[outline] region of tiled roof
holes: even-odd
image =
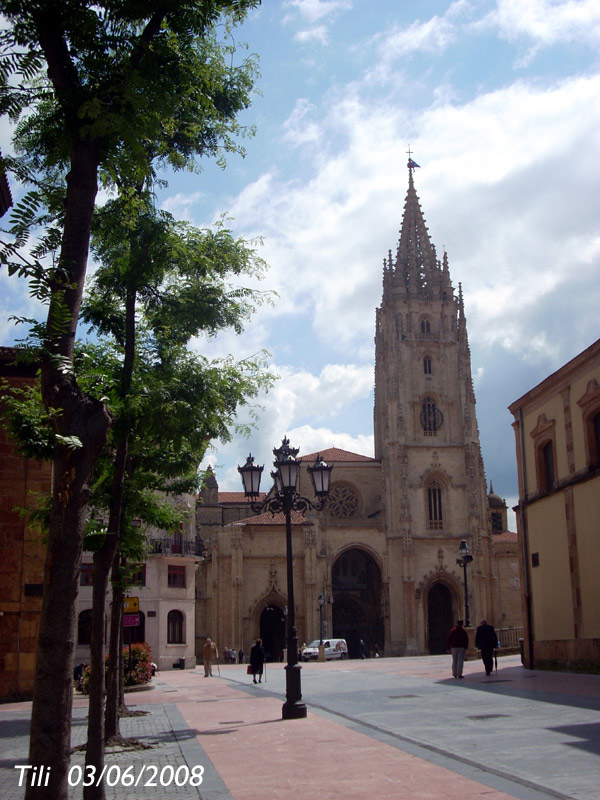
[[[500,541],[503,542],[518,542],[518,533],[509,531],[503,531],[505,532],[498,533],[492,532],[492,540],[496,542]]]
[[[299,456],[299,461],[314,461],[319,454],[325,462],[374,462],[375,459],[338,448],[334,447],[316,452],[311,454]]]
[[[239,503],[247,504],[248,500],[243,491],[238,492],[228,491],[219,491],[218,496],[218,502],[221,504],[241,504]],[[261,503],[265,498],[267,493],[260,493],[258,499]]]
[[[246,519],[238,521],[235,525],[270,525],[281,526],[285,525],[285,517],[283,513],[273,515],[269,512],[258,515],[250,517]],[[291,514],[291,523],[294,525],[312,525],[313,523],[309,521],[302,515],[292,509]]]

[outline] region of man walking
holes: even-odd
[[[485,669],[486,675],[491,675],[493,668],[493,653],[498,641],[497,635],[492,625],[487,624],[486,619],[482,619],[476,631],[475,645],[481,652],[482,659]]]
[[[205,674],[204,677],[212,677],[212,663],[214,659],[218,658],[218,650],[214,642],[208,637],[203,648],[203,661]]]
[[[465,652],[468,645],[468,635],[463,626],[463,620],[457,620],[456,624],[450,631],[447,640],[446,649],[452,654],[452,674],[454,678],[463,678],[463,669]]]

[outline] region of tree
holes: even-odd
[[[44,405],[52,414],[55,436],[53,452],[53,489],[30,739],[30,765],[51,767],[48,786],[26,789],[26,800],[67,800],[72,694],[71,674],[79,571],[92,472],[113,420],[106,404],[81,390],[72,367],[77,324],[86,271],[91,227],[99,178],[110,185],[118,171],[142,181],[146,176],[148,150],[156,141],[155,158],[178,168],[191,166],[198,156],[239,150],[234,138],[242,132],[235,115],[248,105],[254,70],[249,61],[236,68],[215,35],[215,27],[223,15],[238,23],[258,0],[149,0],[143,3],[116,0],[0,0],[0,10],[10,25],[0,36],[0,111],[18,122],[16,142],[22,158],[4,160],[19,180],[34,186],[13,211],[12,240],[3,244],[0,257],[11,273],[30,279],[33,293],[49,302],[46,324],[35,331],[40,341],[41,388]],[[31,231],[40,225],[46,226],[37,244],[24,256]]]
[[[212,334],[226,326],[238,330],[262,295],[255,291],[228,287],[227,280],[244,272],[254,274],[263,267],[253,248],[221,226],[214,230],[200,230],[176,221],[169,214],[141,206],[139,197],[128,214],[129,201],[112,201],[98,214],[94,240],[95,253],[101,260],[83,307],[83,318],[109,337],[119,356],[105,351],[91,374],[102,375],[104,364],[113,363],[116,369],[111,386],[102,389],[114,399],[109,403],[116,415],[106,489],[109,513],[107,534],[94,554],[90,695],[86,765],[102,773],[104,748],[104,606],[109,574],[119,544],[124,493],[137,466],[137,489],[140,485],[140,463],[150,462],[142,472],[141,487],[177,492],[197,489],[197,468],[211,439],[228,437],[236,408],[268,381],[256,362],[209,364],[185,351],[189,339],[201,333]],[[102,783],[84,787],[85,800],[104,797]],[[148,428],[147,421],[155,418],[157,409],[161,419]]]

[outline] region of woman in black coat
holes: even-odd
[[[250,664],[253,677],[253,682],[257,683],[256,677],[258,673],[259,678],[258,683],[262,682],[263,666],[266,658],[261,639],[257,639],[250,652]]]

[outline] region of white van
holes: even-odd
[[[325,648],[325,660],[342,659],[346,659],[348,655],[348,649],[346,639],[324,639],[323,644]],[[314,640],[302,650],[301,660],[305,661],[318,660],[320,640]]]

